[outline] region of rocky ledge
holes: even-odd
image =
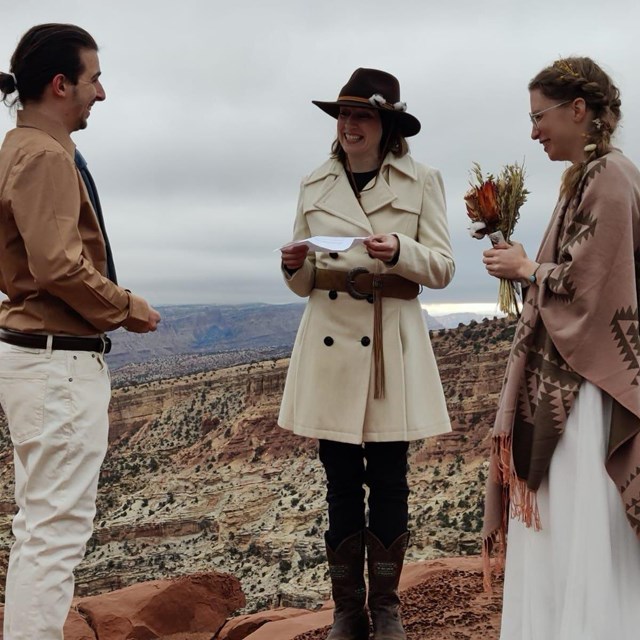
[[[64,629],[64,640],[210,640],[222,627],[231,613],[244,606],[246,601],[238,580],[231,575],[219,573],[200,573],[171,580],[160,580],[142,583],[109,593],[75,600]],[[0,623],[4,612],[0,608]]]
[[[292,608],[281,608],[230,618],[231,614],[246,604],[238,579],[230,575],[219,573],[201,573],[169,580],[160,580],[142,583],[109,593],[75,600],[64,630],[65,640],[325,640],[332,619],[333,603],[329,601],[316,611]],[[492,594],[483,592],[481,561],[479,557],[454,557],[420,562],[405,566],[400,586],[403,616],[408,640],[483,640],[499,637],[502,586],[500,577],[496,578]],[[0,629],[3,614],[0,607]]]

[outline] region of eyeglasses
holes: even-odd
[[[570,103],[572,100],[568,100],[561,103],[553,105],[549,107],[534,113],[528,113],[533,126],[537,128],[539,119],[546,111],[552,110]]]

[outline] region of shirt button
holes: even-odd
[[[361,344],[366,347],[369,346],[371,341],[369,337],[367,336],[365,336],[361,338]]]
[[[335,300],[338,296],[337,291],[333,290],[330,290],[328,295],[331,300]]]
[[[327,346],[332,346],[334,342],[333,338],[329,336],[328,336],[324,338],[324,344]]]
[[[338,253],[334,252],[332,252],[328,255],[333,259],[338,259],[339,257]]]

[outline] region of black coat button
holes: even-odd
[[[329,255],[332,259],[338,259],[339,256],[338,253],[334,252],[329,253]]]
[[[367,336],[365,336],[361,338],[361,344],[366,347],[370,345],[371,341],[369,337]]]
[[[337,291],[333,290],[330,290],[328,295],[331,300],[335,300],[338,296]]]
[[[332,346],[334,342],[333,338],[329,336],[328,336],[324,338],[324,344],[327,346]]]

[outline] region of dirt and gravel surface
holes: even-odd
[[[496,580],[492,594],[485,594],[483,590],[482,576],[479,571],[456,570],[436,573],[423,582],[408,589],[401,594],[404,625],[407,633],[408,640],[496,640],[499,634],[502,587],[500,580]],[[299,635],[294,640],[325,640],[329,626]]]

